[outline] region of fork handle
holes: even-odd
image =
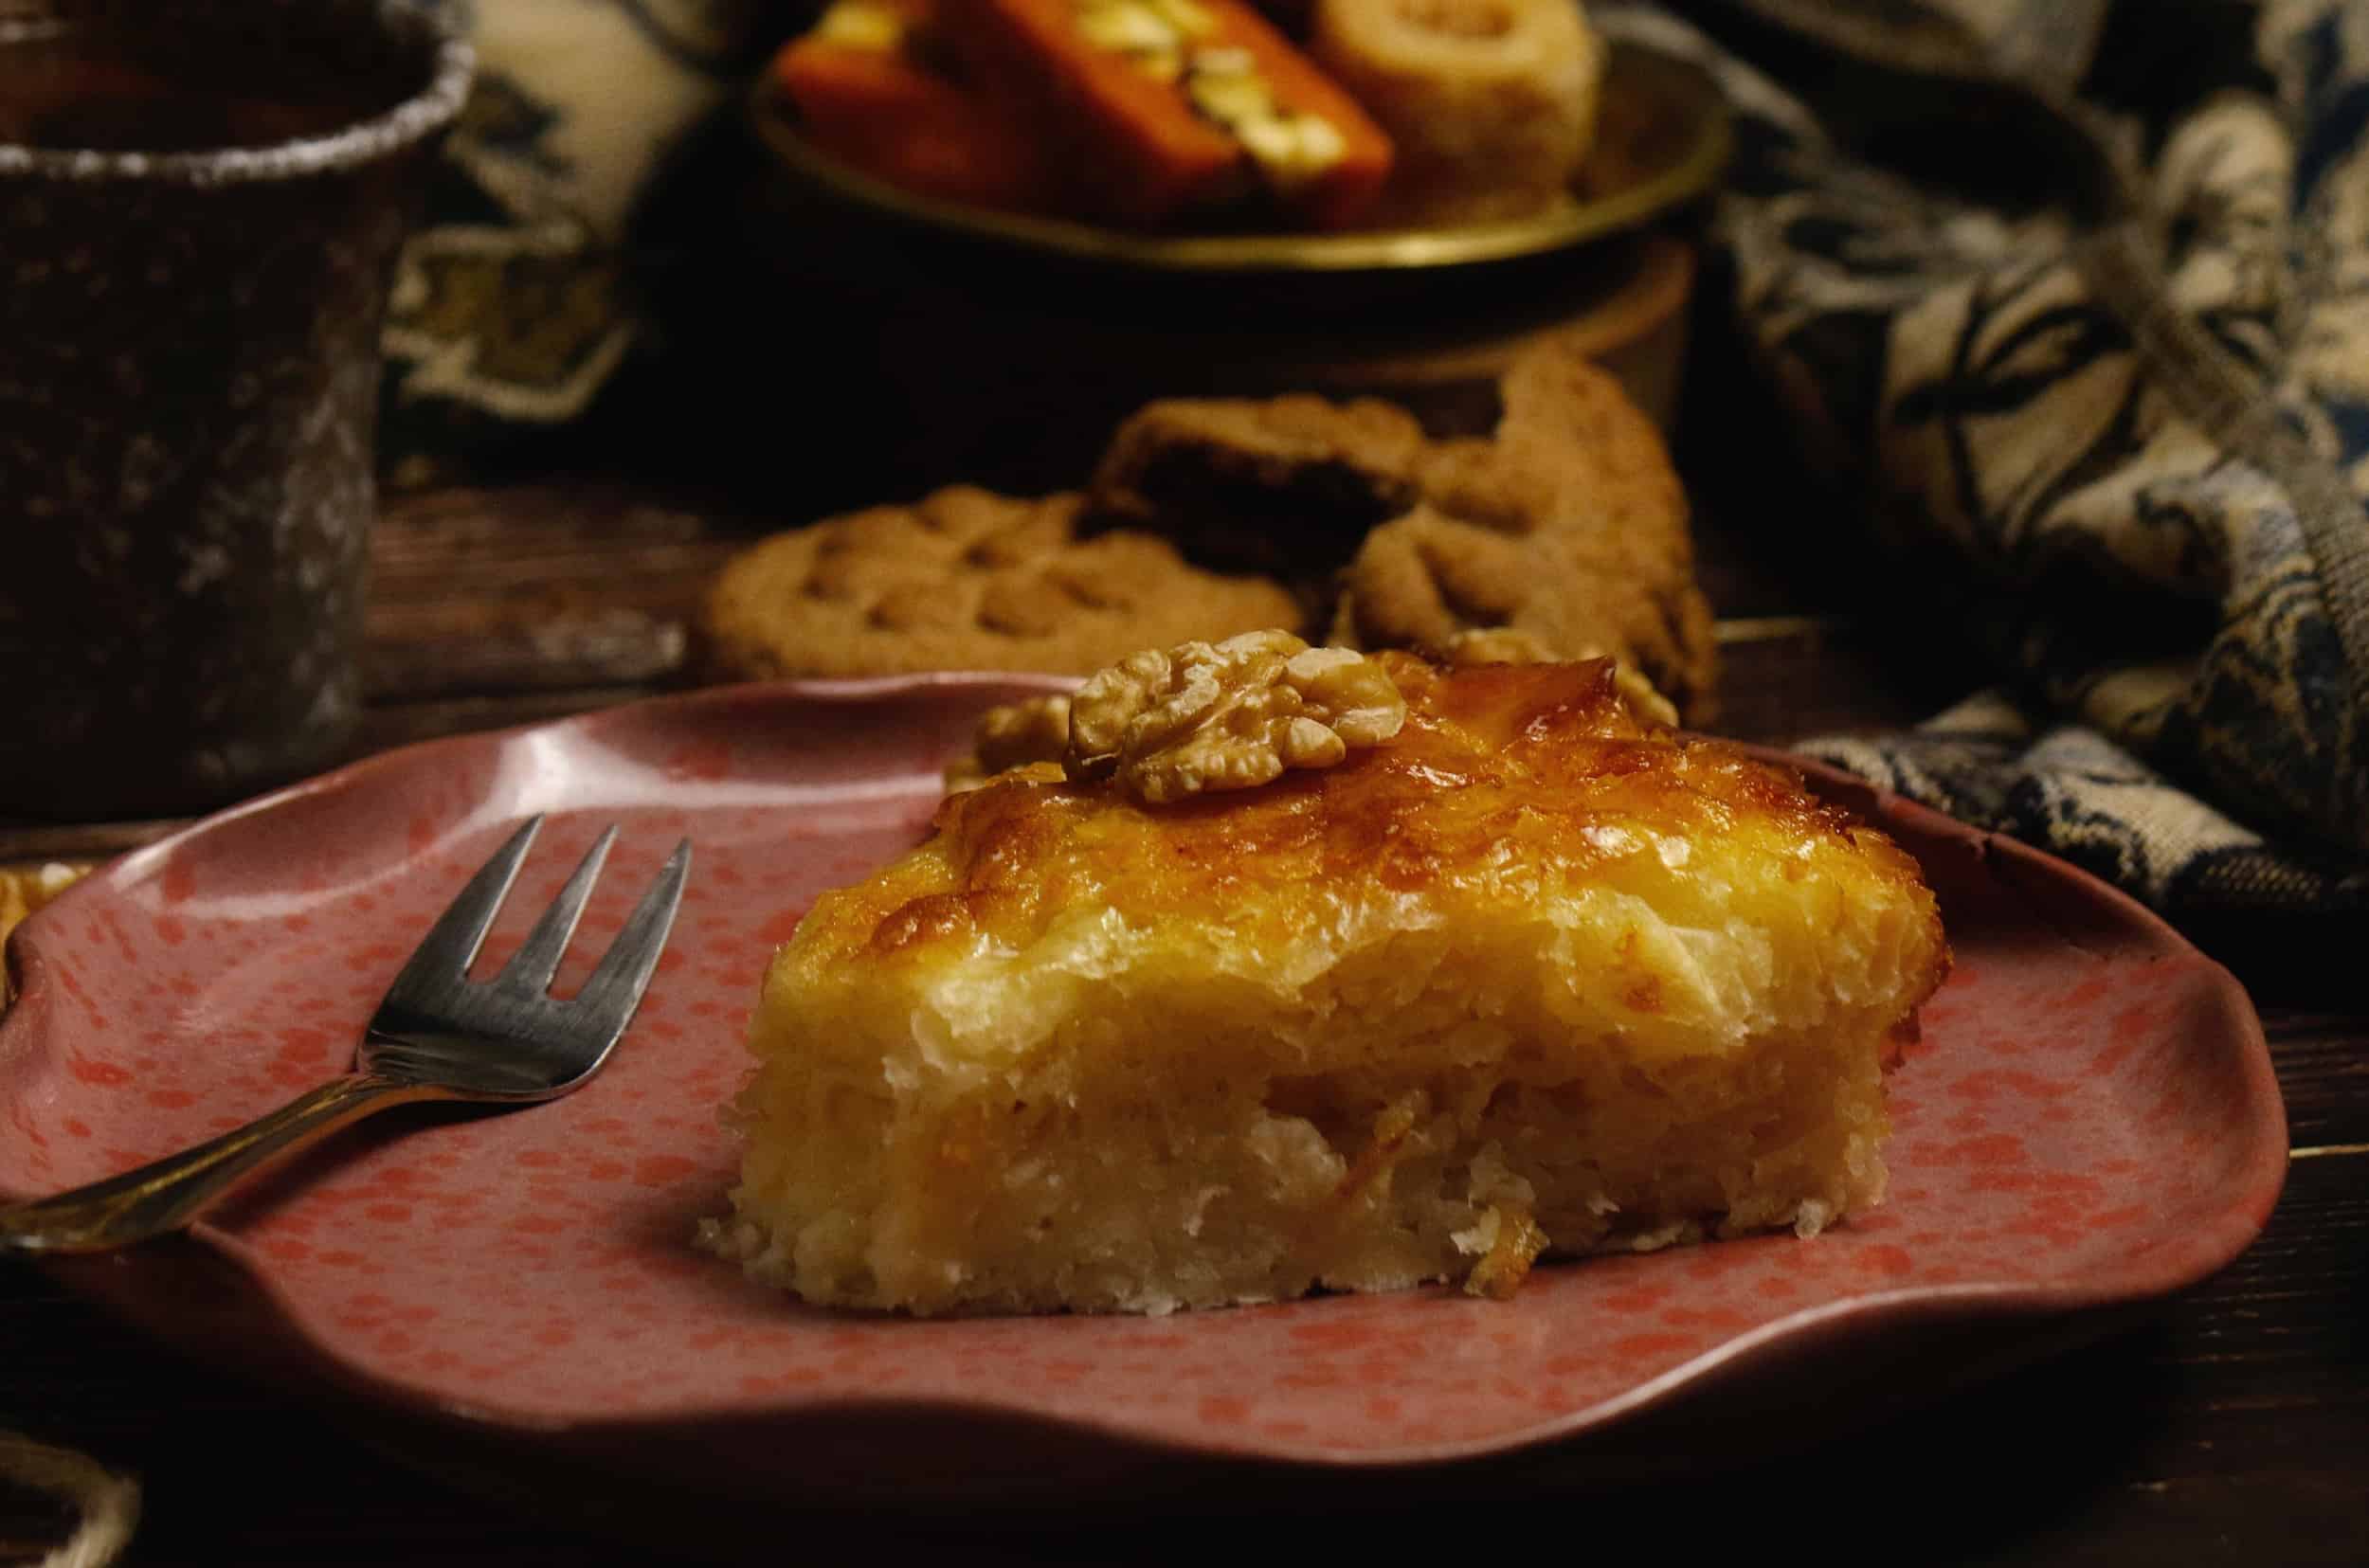
[[[122,1174],[55,1196],[0,1209],[0,1250],[28,1253],[90,1253],[126,1246],[185,1227],[244,1182],[366,1114],[401,1103],[451,1096],[435,1088],[399,1082],[369,1073],[353,1073],[326,1083],[265,1116],[214,1139]]]

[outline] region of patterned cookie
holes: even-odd
[[[770,537],[728,563],[711,590],[700,622],[710,661],[720,677],[845,676],[968,669],[1088,674],[1140,648],[1302,623],[1304,612],[1286,589],[1262,578],[1223,576],[1188,566],[1167,540],[1127,531],[1079,538],[1080,496],[1019,500],[961,485],[937,492],[914,505],[873,508]]]
[[[1533,590],[1522,540],[1455,516],[1425,504],[1372,532],[1347,568],[1332,628],[1332,641],[1358,648],[1410,647],[1444,652],[1454,638],[1468,630],[1507,625]]]
[[[1715,699],[1716,656],[1710,610],[1694,581],[1686,499],[1656,430],[1609,374],[1561,346],[1550,345],[1523,355],[1502,381],[1503,418],[1493,438],[1435,442],[1415,468],[1425,505],[1372,532],[1347,568],[1332,622],[1334,639],[1360,647],[1410,645],[1439,652],[1460,632],[1501,626],[1519,629],[1570,658],[1609,652],[1642,672],[1694,724],[1708,721]]]
[[[1692,555],[1687,496],[1657,429],[1612,374],[1562,342],[1549,342],[1516,359],[1499,385],[1503,413],[1493,440],[1516,463],[1556,473],[1563,496],[1561,518],[1598,537],[1623,542],[1636,565],[1660,578],[1691,578]]]
[[[1290,575],[1336,569],[1372,528],[1407,509],[1419,497],[1414,474],[1428,445],[1420,424],[1402,408],[1375,399],[1338,404],[1308,394],[1264,400],[1173,399],[1151,403],[1120,425],[1099,466],[1091,495],[1097,513],[1153,528],[1180,544],[1193,559],[1216,566]]]
[[[1558,530],[1515,538],[1423,506],[1374,532],[1348,569],[1331,630],[1333,642],[1358,648],[1408,647],[1453,658],[1479,634],[1501,634],[1505,648],[1525,650],[1528,658],[1582,658],[1610,655],[1639,675],[1692,722],[1702,723],[1711,696],[1705,666],[1712,644],[1709,611],[1697,593],[1668,600],[1641,591],[1633,578],[1589,561],[1584,538]],[[1649,717],[1664,718],[1649,704]]]

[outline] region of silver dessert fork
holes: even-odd
[[[600,1069],[622,1036],[649,983],[678,909],[689,870],[691,843],[680,842],[581,989],[566,1000],[546,994],[617,834],[614,825],[605,831],[504,968],[488,982],[471,982],[466,975],[542,823],[532,818],[470,880],[408,959],[368,1024],[352,1071],[259,1120],[204,1144],[92,1185],[0,1210],[0,1249],[27,1252],[90,1253],[124,1246],[186,1226],[244,1181],[366,1114],[405,1103],[442,1099],[515,1106],[549,1101],[575,1090]]]

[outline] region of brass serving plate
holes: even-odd
[[[1541,213],[1514,221],[1447,228],[1317,234],[1284,232],[1141,234],[1076,221],[1010,214],[913,194],[846,167],[803,139],[793,106],[768,75],[751,97],[750,117],[761,140],[792,176],[823,195],[879,217],[955,237],[1085,262],[1174,274],[1401,271],[1510,261],[1566,249],[1641,225],[1701,195],[1716,182],[1733,145],[1727,108],[1713,81],[1692,63],[1640,45],[1616,41],[1608,55],[1596,147],[1569,198]]]

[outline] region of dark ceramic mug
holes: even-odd
[[[316,767],[346,746],[360,711],[358,655],[373,486],[380,328],[396,257],[422,201],[436,141],[462,106],[472,68],[469,47],[418,5],[383,0],[0,0],[0,814],[88,817],[196,810]]]

